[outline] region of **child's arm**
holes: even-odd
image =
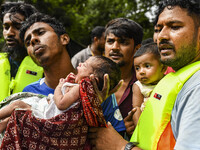
[[[5,129],[6,131],[7,124],[9,120],[10,117],[7,117],[7,118],[0,121],[0,133],[2,133]]]
[[[16,100],[18,101],[13,102],[10,104],[4,107],[0,110],[0,120],[5,118],[10,117],[10,116],[15,109],[18,108],[30,109],[31,107],[31,106],[20,100]]]
[[[15,101],[10,104],[9,104],[1,109],[0,110],[0,120],[2,120],[0,123],[0,133],[2,133],[6,128],[7,124],[9,120],[9,118],[14,110],[17,108],[19,108],[30,109],[31,107],[31,106],[20,100],[16,100],[18,101]]]
[[[54,95],[54,101],[56,105],[58,108],[58,109],[63,110],[67,109],[70,106],[75,102],[78,100],[79,96],[79,85],[76,85],[71,88],[68,88],[68,90],[65,90],[65,94],[63,95],[61,91],[62,86],[65,82],[65,79],[60,79],[60,81],[58,85],[55,90]]]
[[[133,96],[132,98],[133,108],[136,108],[137,109],[134,115],[133,116],[133,120],[135,125],[136,125],[138,121],[141,114],[141,112],[140,108],[143,102],[144,102],[144,98],[143,94],[142,94],[140,89],[139,88],[137,84],[133,84]]]

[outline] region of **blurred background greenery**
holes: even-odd
[[[89,44],[90,44],[90,32],[94,27],[98,25],[105,26],[105,24],[113,18],[124,17],[131,19],[139,23],[143,27],[144,31],[144,39],[152,37],[153,33],[153,26],[152,22],[154,17],[154,10],[158,4],[159,0],[22,0],[26,3],[34,5],[40,12],[48,14],[56,18],[63,23],[66,28],[66,30],[71,38],[73,43],[78,47],[74,48],[74,54],[81,49]],[[2,26],[1,24],[0,35],[0,47],[1,49],[4,41],[2,35]],[[13,2],[18,0],[0,0],[0,3],[9,2],[9,1]]]

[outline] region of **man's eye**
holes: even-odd
[[[109,44],[113,43],[113,40],[107,40],[106,43],[110,43]]]
[[[3,29],[6,30],[7,30],[11,27],[7,25],[3,25]]]
[[[120,43],[123,45],[128,45],[129,43],[129,41],[124,39],[120,40]]]
[[[26,41],[25,44],[26,47],[30,45],[30,41]]]
[[[158,29],[154,29],[155,34],[156,33],[159,33],[161,31]]]
[[[18,30],[20,30],[21,27],[21,23],[15,22],[13,22],[13,27]]]
[[[20,30],[21,26],[21,24],[17,25],[14,27],[18,30]]]
[[[39,30],[38,35],[42,35],[46,32],[44,31],[40,31]]]
[[[180,29],[182,27],[180,26],[172,26],[171,29],[176,30]]]

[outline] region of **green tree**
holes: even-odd
[[[144,39],[152,37],[153,33],[153,25],[151,20],[146,16],[147,12],[153,13],[151,11],[152,7],[158,4],[158,0],[118,0],[56,0],[58,1],[52,0],[24,0],[24,2],[32,4],[37,8],[40,12],[48,14],[60,20],[64,25],[71,38],[82,45],[87,46],[90,42],[90,32],[95,26],[100,25],[104,26],[109,20],[120,17],[125,17],[133,20],[139,23],[144,29]],[[0,42],[2,43],[2,33]],[[1,4],[4,2],[0,0]]]

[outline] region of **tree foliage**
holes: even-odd
[[[151,21],[146,15],[147,12],[151,12],[152,7],[158,4],[158,0],[101,0],[24,0],[24,2],[32,4],[41,12],[48,14],[58,19],[63,23],[66,28],[66,30],[69,34],[72,39],[81,44],[87,46],[90,42],[90,32],[95,26],[100,25],[105,26],[108,21],[115,18],[121,17],[125,17],[133,20],[139,23],[144,29],[144,39],[152,37],[153,31],[153,26]],[[2,3],[4,1],[0,1]]]

